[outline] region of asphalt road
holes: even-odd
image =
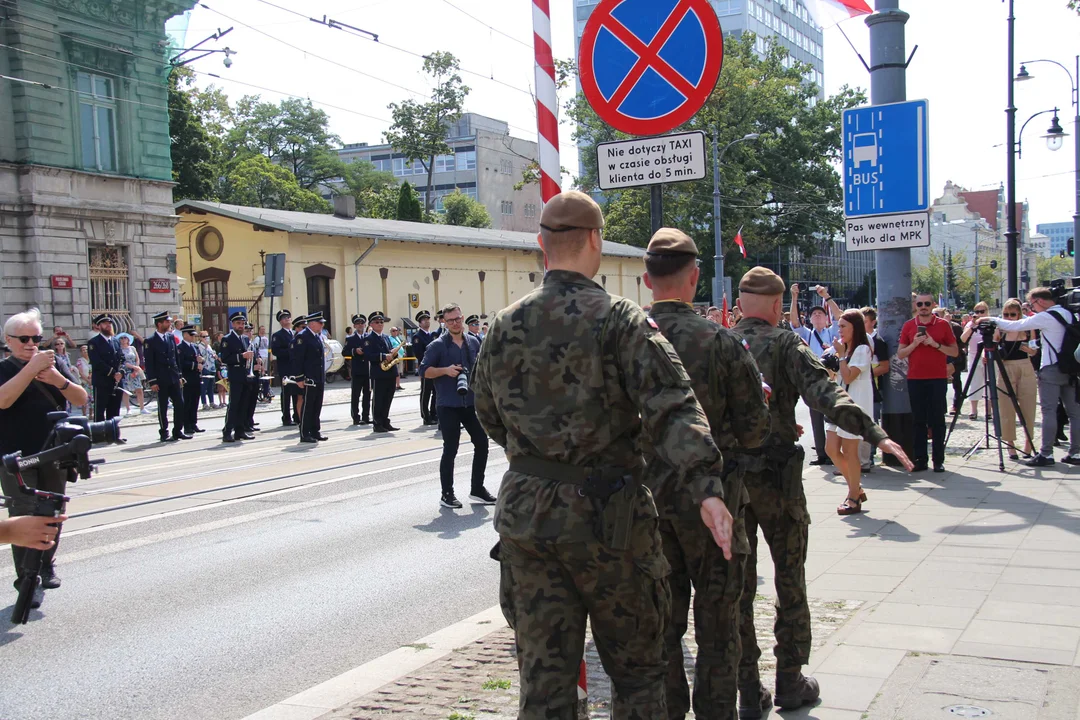
[[[298,445],[296,432],[277,428],[279,414],[266,411],[258,440],[234,446],[220,445],[220,419],[203,424],[208,432],[189,442],[157,444],[155,427],[131,428],[128,444],[92,453],[109,461],[94,478],[71,485],[72,504],[57,565],[64,587],[47,592],[43,607],[22,627],[9,624],[13,591],[0,604],[0,718],[142,718],[240,718],[497,603],[497,566],[487,555],[496,538],[491,527],[492,508],[468,505],[456,512],[439,508],[438,462],[441,445],[419,421],[415,398],[408,398],[391,417],[407,431],[381,436],[347,426],[347,406],[330,406],[324,411],[324,432],[332,439],[315,450]],[[467,496],[471,445],[464,444],[458,465],[457,495]],[[499,448],[491,449],[488,488],[496,492],[506,462]],[[0,578],[6,587],[15,574],[6,562]]]

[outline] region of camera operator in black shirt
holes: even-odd
[[[47,417],[48,413],[64,410],[66,401],[77,407],[83,407],[88,400],[85,390],[57,371],[53,352],[39,350],[43,332],[40,311],[34,309],[11,317],[4,325],[5,340],[12,352],[12,356],[0,362],[0,456],[21,451],[25,457],[41,451],[54,424]],[[74,471],[43,465],[37,471],[37,489],[63,494],[70,475]],[[29,515],[30,511],[21,500],[14,478],[2,472],[3,494],[14,499],[14,507],[9,508],[9,516]],[[57,547],[54,543],[44,556],[41,572],[42,586],[48,589],[60,587],[60,579],[56,576],[53,561]],[[17,573],[22,571],[24,549],[13,545],[12,549]],[[21,581],[18,577],[14,585],[18,588]]]

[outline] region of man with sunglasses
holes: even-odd
[[[927,439],[928,427],[932,435],[932,456],[934,473],[944,472],[946,418],[947,360],[958,356],[959,350],[951,324],[933,314],[934,300],[930,294],[917,294],[914,304],[916,316],[904,324],[899,341],[898,359],[908,359],[907,385],[913,416],[913,459],[915,471],[926,470],[928,466]]]
[[[1038,375],[1039,401],[1042,414],[1041,451],[1025,464],[1036,468],[1054,465],[1053,449],[1059,426],[1057,408],[1059,401],[1064,405],[1070,426],[1070,441],[1069,452],[1061,461],[1067,464],[1080,466],[1080,406],[1078,378],[1061,370],[1059,354],[1065,343],[1066,328],[1077,320],[1069,309],[1058,304],[1049,288],[1039,287],[1028,292],[1028,302],[1035,314],[1019,320],[994,320],[995,327],[1003,331],[1037,330],[1041,332],[1041,363]],[[991,321],[984,316],[976,321],[981,324]]]
[[[40,452],[54,424],[46,418],[49,413],[64,409],[66,403],[79,407],[85,405],[88,399],[82,387],[66,378],[56,369],[54,351],[38,349],[42,339],[41,315],[37,308],[11,317],[4,325],[5,340],[12,352],[12,356],[0,362],[0,455],[19,452],[26,456]],[[74,471],[43,463],[27,480],[36,488],[45,491],[62,493]],[[10,474],[3,472],[0,476],[3,482],[3,494],[15,499],[15,505],[9,508],[9,517],[32,515],[32,501],[27,508],[26,496],[18,491]],[[41,571],[42,587],[52,589],[61,586],[53,565],[56,548],[54,544],[45,554]],[[22,572],[24,548],[12,546],[16,575]],[[20,579],[16,576],[15,587],[19,587]]]

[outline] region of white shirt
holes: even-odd
[[[849,369],[859,368],[860,373],[850,385],[843,382],[841,373],[836,373],[836,382],[840,387],[845,389],[850,397],[868,416],[872,417],[874,403],[872,373],[872,351],[870,345],[863,344],[855,348],[848,363]],[[860,437],[842,430],[830,421],[826,427],[837,432],[840,437],[848,439],[856,439]]]
[[[1045,368],[1058,362],[1057,350],[1062,347],[1065,336],[1065,326],[1048,315],[1052,312],[1070,324],[1075,319],[1068,309],[1056,304],[1047,310],[1020,320],[1011,320],[996,319],[996,326],[1002,330],[1009,331],[1040,330],[1042,335],[1042,350],[1040,367]]]

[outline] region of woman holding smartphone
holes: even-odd
[[[848,393],[852,399],[869,417],[873,417],[872,348],[865,330],[865,323],[860,310],[852,309],[843,313],[839,322],[839,338],[832,343],[841,364],[836,380]],[[862,438],[847,432],[832,423],[826,423],[826,452],[843,475],[848,485],[847,497],[837,509],[839,515],[848,515],[862,512],[862,503],[866,501],[866,496],[861,487],[861,462],[859,456],[859,445]]]

